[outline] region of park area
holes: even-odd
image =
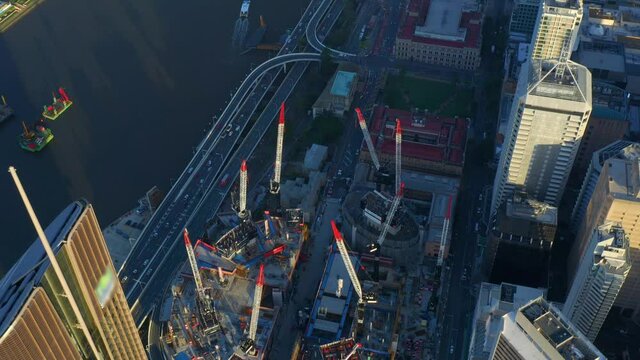
[[[461,88],[451,83],[408,76],[404,74],[392,75],[388,77],[384,92],[384,98],[385,104],[392,108],[410,110],[414,108],[425,109],[432,113],[445,116],[471,117],[472,111],[473,93],[471,89],[465,88]]]

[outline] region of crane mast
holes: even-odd
[[[446,241],[449,229],[450,220],[451,214],[452,203],[453,197],[450,195],[448,204],[447,211],[445,215],[439,248],[437,263],[437,266],[441,267],[443,263]]]
[[[404,188],[404,183],[401,183],[399,190],[393,200],[388,214],[377,242],[380,246],[383,243],[390,227],[393,218],[396,212],[403,194]]]
[[[380,170],[380,164],[376,154],[374,146],[372,142],[370,134],[368,130],[365,118],[359,107],[355,109],[357,116],[359,125],[363,133],[363,136],[368,148],[369,152],[372,162],[377,170]]]
[[[396,150],[395,157],[395,197],[394,197],[388,214],[377,242],[380,246],[383,243],[388,232],[392,220],[398,207],[404,191],[404,184],[401,180],[401,155],[402,133],[400,122],[400,120],[396,118],[395,143],[396,143],[395,150]]]
[[[250,322],[249,335],[249,339],[255,342],[256,338],[257,327],[259,315],[259,310],[261,302],[262,293],[264,281],[264,264],[261,263],[255,289]]]
[[[361,286],[356,274],[344,243],[344,239],[337,227],[334,220],[331,220],[331,224],[333,233],[336,240],[336,243],[343,261],[351,280],[353,286],[358,296],[359,302],[363,302],[363,295]]]
[[[401,125],[399,119],[396,119],[395,144],[396,142],[395,151],[395,192],[397,195],[400,191],[401,183],[401,155],[402,133]]]
[[[270,183],[270,192],[273,194],[278,194],[280,189],[281,173],[283,150],[284,131],[285,121],[285,106],[284,101],[281,105],[280,110],[278,126],[276,148],[276,157],[274,167],[274,174],[273,178]]]
[[[349,360],[355,353],[356,355],[357,350],[362,347],[362,344],[360,343],[356,343],[350,353],[345,356],[343,360]]]
[[[246,160],[243,160],[241,164],[240,173],[239,195],[239,199],[238,216],[243,219],[247,217],[248,213],[246,208],[247,202],[247,194],[248,180],[247,171]]]
[[[194,253],[190,240],[188,230],[185,228],[183,233],[184,241],[187,253],[191,268],[193,274],[196,287],[199,298],[204,301],[205,294],[204,289]]]

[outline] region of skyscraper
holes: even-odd
[[[605,162],[610,158],[632,159],[640,157],[640,144],[623,140],[618,140],[604,147],[593,153],[577,199],[571,217],[571,229],[576,232],[584,217],[592,195],[595,190],[597,184]]]
[[[593,233],[587,252],[581,261],[562,311],[589,340],[594,341],[612,306],[630,270],[629,243],[623,229],[619,226],[610,223],[598,227]]]
[[[530,53],[532,59],[548,59],[557,60],[561,62],[569,60],[571,53],[575,48],[579,29],[583,14],[583,7],[582,0],[544,0],[541,9],[538,13],[538,17],[532,41],[532,47]]]
[[[473,319],[473,326],[470,344],[468,360],[488,360],[495,346],[502,329],[502,317],[506,314],[519,308],[533,300],[545,295],[546,291],[543,289],[538,289],[506,283],[499,284],[495,284],[483,282],[481,283]]]
[[[570,284],[578,271],[578,265],[580,261],[587,253],[593,231],[602,225],[611,222],[621,225],[627,235],[629,242],[631,265],[631,269],[617,297],[614,305],[626,309],[632,310],[635,318],[640,319],[640,253],[640,228],[637,224],[640,220],[640,172],[639,168],[640,154],[636,151],[624,152],[624,156],[615,156],[608,159],[604,162],[595,187],[581,192],[582,198],[578,201],[587,203],[577,229],[575,240],[569,256],[567,274]],[[589,186],[588,179],[585,179],[585,186]]]
[[[556,308],[541,297],[530,302],[519,309],[503,316],[502,329],[494,349],[491,355],[492,360],[517,360],[546,359],[561,360],[568,359],[597,360],[606,359],[602,353]]]
[[[40,242],[34,242],[20,259],[7,273],[0,284],[0,358],[5,359],[17,358],[24,359],[146,359],[146,355],[107,249],[92,206],[85,201],[78,201],[71,204],[61,212],[44,231],[88,331],[89,338],[80,328],[70,304]]]
[[[525,63],[521,71],[504,144],[494,184],[491,211],[494,215],[498,207],[516,191],[524,191],[535,199],[556,207],[561,198],[580,144],[580,140],[585,130],[586,124],[591,112],[591,74],[584,66],[570,61],[562,62],[555,60],[533,60]]]
[[[541,5],[541,0],[515,0],[510,23],[509,28],[510,37],[516,37],[526,41],[530,41],[534,32],[538,19],[538,15]]]

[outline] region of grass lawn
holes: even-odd
[[[450,83],[411,77],[404,75],[390,75],[387,80],[384,92],[384,98],[385,104],[392,108],[410,110],[413,108],[427,109],[431,112],[436,112],[441,115],[448,116],[470,117],[473,95],[470,89],[461,89]]]

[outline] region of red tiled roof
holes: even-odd
[[[418,12],[418,17],[407,15],[404,20],[397,35],[398,38],[410,40],[414,42],[418,42],[435,45],[460,48],[480,48],[481,44],[481,25],[480,21],[482,16],[479,12],[463,12],[460,21],[460,27],[468,29],[467,30],[464,42],[428,38],[415,35],[415,31],[416,25],[420,25],[424,24],[428,12],[430,0],[411,0],[409,7],[410,11]]]
[[[395,119],[399,119],[403,130],[402,156],[413,157],[431,161],[451,163],[462,166],[464,158],[464,148],[466,143],[467,123],[466,119],[443,117],[432,115],[417,114],[416,116],[424,119],[422,124],[415,123],[413,114],[408,111],[379,106],[374,109],[372,125],[370,131],[376,151],[389,154],[395,154],[395,140],[394,135]],[[420,136],[422,141],[428,139],[434,143],[413,142],[413,135]],[[378,136],[383,133],[382,139]]]

